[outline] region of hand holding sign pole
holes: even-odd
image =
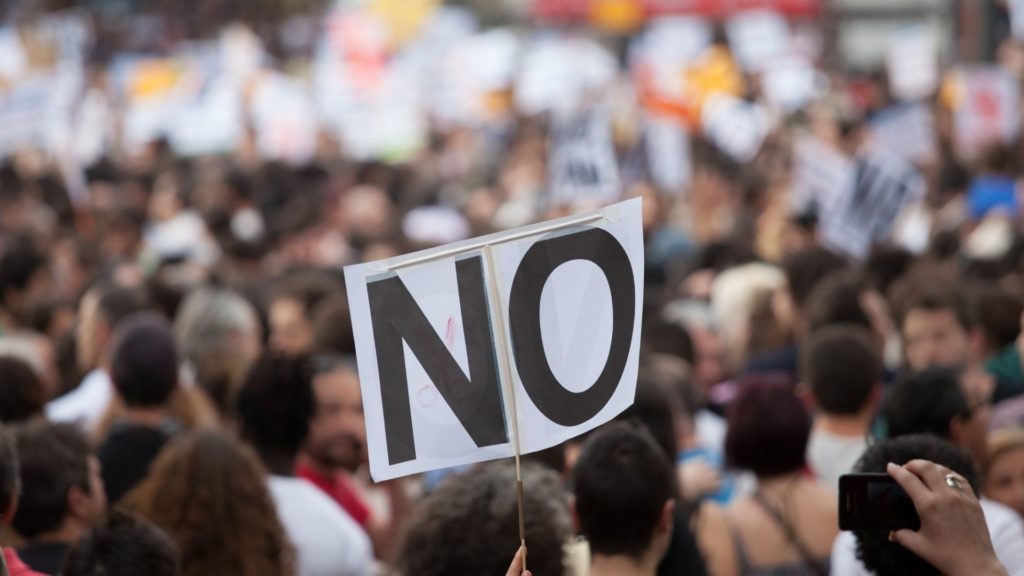
[[[643,283],[643,241],[639,198],[584,215],[548,222],[388,260],[345,268],[366,417],[371,474],[378,481],[420,472],[529,453],[557,445],[612,419],[633,402],[638,364],[639,328]],[[521,516],[521,538],[525,538]]]

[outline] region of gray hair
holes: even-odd
[[[208,286],[198,288],[190,292],[182,304],[174,325],[174,331],[183,359],[194,366],[200,365],[202,359],[211,354],[224,351],[230,344],[232,334],[258,329],[255,309],[246,299],[236,292],[226,289]]]

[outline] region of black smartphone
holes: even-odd
[[[897,530],[906,528],[916,530],[920,529],[920,520],[913,502],[900,485],[889,474],[879,473],[864,473],[841,475],[839,482],[839,530]]]

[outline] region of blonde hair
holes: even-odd
[[[1024,428],[1017,427],[996,430],[989,433],[987,441],[987,455],[981,471],[983,478],[987,478],[989,472],[993,464],[1000,458],[1009,453],[1020,449],[1024,449]]]

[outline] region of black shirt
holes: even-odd
[[[49,542],[43,543],[29,544],[17,549],[17,553],[21,560],[35,572],[55,576],[61,573],[66,556],[71,547],[69,543],[59,542]]]
[[[102,467],[102,475],[108,502],[112,505],[118,501],[147,475],[150,465],[160,451],[171,437],[173,432],[170,426],[162,425],[157,427],[137,424],[120,423],[113,426],[109,434],[96,453]]]

